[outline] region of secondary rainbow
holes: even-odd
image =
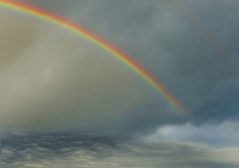
[[[187,111],[176,99],[161,83],[158,79],[155,78],[152,74],[147,71],[139,64],[133,59],[127,55],[123,52],[113,46],[106,41],[102,39],[98,36],[94,34],[86,29],[82,27],[63,18],[48,12],[25,3],[16,2],[11,0],[0,0],[0,6],[14,10],[31,15],[40,19],[45,20],[51,23],[55,24],[59,26],[75,33],[90,41],[96,45],[110,53],[117,59],[121,62],[128,66],[129,68],[139,75],[162,94],[165,99],[180,112],[187,113]]]

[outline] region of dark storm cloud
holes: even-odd
[[[112,60],[104,59],[105,53],[69,34],[63,31],[33,19],[27,24],[23,20],[19,26],[10,26],[6,24],[5,28],[0,27],[0,33],[6,36],[6,32],[21,28],[25,31],[25,25],[32,25],[32,20],[37,27],[26,26],[29,38],[25,38],[26,44],[22,42],[18,51],[22,51],[19,57],[7,47],[1,48],[2,52],[11,55],[12,60],[4,59],[6,67],[1,68],[0,79],[1,101],[0,124],[29,128],[57,128],[70,129],[74,128],[86,130],[87,134],[79,135],[75,133],[53,133],[45,134],[17,132],[13,135],[4,136],[2,143],[2,166],[7,168],[28,167],[56,168],[97,167],[105,168],[114,167],[125,168],[129,167],[156,168],[160,167],[169,168],[238,168],[239,148],[229,146],[238,146],[238,123],[229,121],[220,123],[216,121],[237,119],[238,103],[238,82],[239,58],[237,57],[239,2],[235,1],[211,0],[186,0],[178,2],[167,0],[71,0],[67,1],[63,0],[25,0],[25,1],[57,13],[81,24],[111,42],[136,59],[160,79],[165,86],[193,113],[191,120],[185,124],[185,119],[180,115],[161,97],[152,89],[148,89],[144,82],[140,83],[137,77],[117,64],[112,64]],[[90,134],[88,132],[133,133],[140,131],[147,131],[158,128],[155,134],[132,139]],[[210,144],[211,147],[192,143]],[[7,19],[2,19],[1,23],[9,23]],[[194,125],[190,122],[197,123],[202,125]]]
[[[0,50],[1,56],[5,56],[14,60],[10,63],[4,62],[5,67],[1,69],[0,76],[2,82],[0,84],[1,95],[0,123],[1,127],[16,127],[33,129],[37,128],[56,129],[70,129],[72,128],[97,132],[130,133],[133,131],[144,131],[152,127],[156,127],[159,123],[163,124],[173,120],[178,121],[181,116],[164,100],[156,95],[155,90],[150,90],[142,79],[134,73],[131,72],[127,66],[121,64],[117,61],[109,54],[79,37],[66,31],[40,20],[2,8],[1,9],[1,21],[6,28],[2,29],[0,36],[12,34],[8,38],[10,42],[0,38],[1,43],[5,45],[4,49]],[[33,36],[28,29],[32,27],[38,36]],[[25,43],[27,36],[34,37],[27,42]],[[16,47],[23,45],[22,51]],[[13,32],[18,32],[22,32],[21,36]],[[18,42],[22,45],[10,45]],[[157,105],[158,109],[151,107]],[[18,21],[22,24],[18,24],[14,20]]]
[[[107,0],[93,1],[71,1],[72,5],[68,10],[54,8],[53,4],[49,9],[61,13],[67,17],[85,26],[114,43],[126,52],[133,56],[160,79],[167,87],[194,115],[196,120],[201,122],[208,119],[217,120],[223,120],[227,118],[233,118],[237,117],[236,112],[239,109],[237,99],[239,95],[237,86],[238,82],[239,58],[237,54],[239,40],[238,35],[239,26],[238,19],[239,15],[238,8],[239,2],[231,0],[227,1],[219,0],[210,1],[206,0],[200,1],[195,0],[191,1],[187,0],[178,2],[161,0],[140,1],[136,0],[126,1]],[[62,1],[56,1],[55,6],[63,6],[66,4],[70,7],[70,3]],[[48,6],[48,2],[38,4]],[[158,106],[153,106],[154,109]]]
[[[212,0],[192,1],[187,0],[178,2],[165,0],[151,0],[147,1],[139,0],[124,1],[112,0],[87,0],[78,1],[74,0],[68,1],[60,0],[26,1],[55,12],[83,25],[99,35],[103,37],[137,59],[143,65],[159,78],[162,82],[193,114],[193,119],[200,123],[206,120],[221,120],[237,118],[236,112],[239,109],[237,99],[239,95],[237,86],[238,82],[239,59],[237,55],[238,34],[239,26],[238,22],[239,12],[238,8],[239,2],[235,1]],[[154,95],[156,99],[151,104],[147,103],[143,107],[135,108],[136,113],[125,120],[125,128],[129,129],[138,129],[140,125],[144,129],[156,126],[161,123],[174,122],[180,122],[183,120],[178,121],[177,117],[171,117],[171,112],[167,116],[167,111],[171,111],[168,106],[166,107],[157,101],[158,96]],[[163,111],[164,116],[158,111]]]
[[[4,26],[0,26],[0,36],[5,38],[0,39],[1,46],[0,55],[1,62],[0,75],[1,82],[0,85],[0,127],[23,128],[27,128],[31,129],[40,128],[52,129],[57,128],[65,129],[72,128],[105,132],[114,130],[121,126],[126,118],[131,114],[134,108],[149,101],[151,97],[138,77],[113,59],[110,55],[96,47],[61,29],[54,28],[50,25],[35,19],[1,8],[0,11],[0,21]]]
[[[167,142],[159,139],[156,144],[149,141],[133,141],[122,138],[116,137],[93,135],[83,135],[67,133],[25,133],[20,134],[19,133],[4,138],[2,144],[2,166],[5,168],[15,168],[19,167],[26,168],[30,167],[55,168],[63,168],[67,167],[71,168],[75,168],[80,166],[84,168],[92,167],[111,168],[109,167],[122,168],[136,167],[143,168],[156,168],[160,167],[169,168],[177,168],[181,167],[188,168],[234,168],[238,167],[238,162],[236,159],[239,153],[239,149],[222,149],[218,150],[204,146],[174,141]]]

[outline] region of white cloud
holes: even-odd
[[[205,144],[215,146],[238,146],[239,144],[239,123],[237,122],[227,121],[225,121],[221,123],[205,123],[201,125],[193,125],[189,123],[178,125],[167,125],[160,127],[159,128],[156,132],[156,133],[148,137],[148,140],[156,141],[159,139],[163,138],[168,139],[172,139],[189,142],[193,142]]]

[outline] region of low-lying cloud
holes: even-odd
[[[187,143],[183,143],[179,141],[165,141],[161,139],[154,143],[147,141],[138,141],[116,137],[93,135],[83,135],[64,133],[51,133],[47,134],[41,134],[15,135],[3,139],[2,152],[2,166],[5,168],[15,168],[19,167],[26,168],[30,167],[55,168],[78,168],[76,167],[89,168],[97,167],[104,168],[109,168],[113,167],[118,168],[129,168],[133,167],[144,168],[157,168],[161,167],[168,168],[220,168],[235,168],[239,166],[239,163],[237,159],[239,155],[239,148],[234,148],[232,149],[228,148],[216,149],[201,145]]]
[[[201,125],[193,125],[189,123],[177,125],[165,125],[161,127],[153,134],[148,137],[147,136],[148,140],[155,142],[156,141],[163,138],[168,140],[172,139],[181,141],[199,143],[208,145],[216,147],[231,147],[238,146],[239,144],[239,123],[237,122],[229,121],[225,121],[221,123],[205,123]]]

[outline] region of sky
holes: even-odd
[[[238,72],[237,42],[236,33],[239,25],[236,20],[238,14],[235,1],[212,1],[204,0],[199,2],[195,0],[178,2],[174,1],[157,1],[151,0],[146,2],[142,1],[110,1],[104,0],[96,1],[76,1],[72,0],[71,3],[63,1],[52,1],[48,3],[44,1],[32,3],[55,12],[73,21],[83,25],[100,36],[114,44],[125,52],[133,57],[160,80],[168,89],[193,115],[194,122],[202,122],[206,120],[214,120],[221,121],[227,119],[234,119],[238,117],[236,111],[238,107],[236,100],[237,94]]]
[[[52,12],[88,29],[123,51],[139,62],[142,66],[153,74],[187,110],[190,115],[185,115],[176,109],[158,92],[139,76],[117,60],[110,54],[81,37],[59,27],[36,18],[0,7],[0,42],[0,105],[0,126],[2,130],[8,129],[31,130],[78,130],[100,134],[120,135],[130,135],[143,141],[135,146],[140,150],[132,151],[134,147],[128,142],[120,143],[125,147],[120,151],[115,151],[112,147],[106,149],[113,153],[112,164],[117,160],[120,168],[127,157],[122,151],[127,151],[140,165],[139,153],[146,153],[150,156],[154,154],[163,160],[180,158],[180,153],[190,153],[195,159],[190,158],[183,163],[165,164],[172,168],[186,167],[191,168],[196,163],[210,167],[235,167],[239,165],[235,159],[239,154],[239,130],[238,116],[239,105],[237,101],[239,94],[238,86],[239,80],[238,34],[239,1],[231,0],[150,0],[146,1],[142,0],[50,0],[18,0]],[[177,151],[165,156],[160,149],[153,149],[149,144],[157,146],[163,146],[170,151]],[[156,167],[160,164],[152,157],[152,166],[147,161],[145,167]],[[65,156],[70,160],[82,154],[71,152],[70,156]],[[88,157],[99,157],[86,152]]]

